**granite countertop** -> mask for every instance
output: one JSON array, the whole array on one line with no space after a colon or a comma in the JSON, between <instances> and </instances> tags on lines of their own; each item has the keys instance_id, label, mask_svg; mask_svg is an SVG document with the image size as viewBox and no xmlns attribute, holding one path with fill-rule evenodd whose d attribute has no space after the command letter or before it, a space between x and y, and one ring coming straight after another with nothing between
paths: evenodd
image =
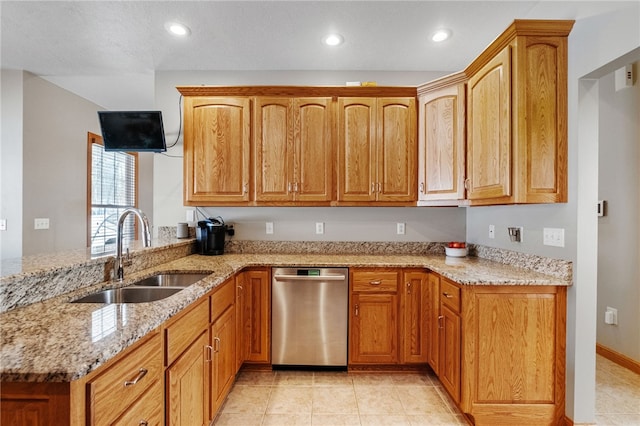
<instances>
[{"instance_id":1,"label":"granite countertop","mask_svg":"<svg viewBox=\"0 0 640 426\"><path fill-rule=\"evenodd\" d=\"M123 283L106 282L71 291L51 299L10 310L0 315L1 332L0 341L0 377L1 381L65 382L79 379L100 366L171 317L245 267L256 266L295 266L403 267L428 268L463 285L572 285L569 280L476 257L451 259L441 255L359 255L321 254L227 254L220 256L190 255L127 275ZM158 272L178 272L182 271L207 272L209 276L172 296L156 302L135 304L74 304L69 301L104 288L125 285Z\"/></svg>"}]
</instances>

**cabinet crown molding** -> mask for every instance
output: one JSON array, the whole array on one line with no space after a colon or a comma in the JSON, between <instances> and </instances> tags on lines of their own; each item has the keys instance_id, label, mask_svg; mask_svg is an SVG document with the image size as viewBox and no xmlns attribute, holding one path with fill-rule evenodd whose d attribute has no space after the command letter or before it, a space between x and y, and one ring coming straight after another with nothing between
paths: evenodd
<instances>
[{"instance_id":1,"label":"cabinet crown molding","mask_svg":"<svg viewBox=\"0 0 640 426\"><path fill-rule=\"evenodd\" d=\"M402 86L261 86L178 86L177 89L183 96L245 96L249 97L260 96L317 97L417 97L417 92L416 87Z\"/></svg>"}]
</instances>

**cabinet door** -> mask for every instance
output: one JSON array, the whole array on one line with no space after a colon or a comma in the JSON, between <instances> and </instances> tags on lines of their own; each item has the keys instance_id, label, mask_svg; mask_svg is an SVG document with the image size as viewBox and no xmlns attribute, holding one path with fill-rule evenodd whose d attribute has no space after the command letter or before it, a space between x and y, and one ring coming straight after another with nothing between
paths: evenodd
<instances>
[{"instance_id":1,"label":"cabinet door","mask_svg":"<svg viewBox=\"0 0 640 426\"><path fill-rule=\"evenodd\" d=\"M234 381L236 369L235 325L235 307L231 306L214 322L211 328L213 355L211 373L211 406L209 414L210 423L215 417L216 413L221 406Z\"/></svg>"},{"instance_id":2,"label":"cabinet door","mask_svg":"<svg viewBox=\"0 0 640 426\"><path fill-rule=\"evenodd\" d=\"M376 197L376 154L376 102L376 98L338 98L338 115L339 119L338 130L338 201L374 201Z\"/></svg>"},{"instance_id":3,"label":"cabinet door","mask_svg":"<svg viewBox=\"0 0 640 426\"><path fill-rule=\"evenodd\" d=\"M294 189L293 162L294 156L292 102L291 98L267 98L259 97L255 99L254 124L255 174L255 201L287 201L293 198Z\"/></svg>"},{"instance_id":4,"label":"cabinet door","mask_svg":"<svg viewBox=\"0 0 640 426\"><path fill-rule=\"evenodd\" d=\"M417 145L416 108L415 98L379 98L377 109L377 159L376 188L378 201L417 201L416 188L417 184L416 169Z\"/></svg>"},{"instance_id":5,"label":"cabinet door","mask_svg":"<svg viewBox=\"0 0 640 426\"><path fill-rule=\"evenodd\" d=\"M427 273L423 272L404 272L402 281L404 286L403 290L401 307L402 317L401 333L402 355L401 359L403 363L422 363L427 362L428 356L428 344L429 332L427 326L428 304L428 298L427 294L428 290Z\"/></svg>"},{"instance_id":6,"label":"cabinet door","mask_svg":"<svg viewBox=\"0 0 640 426\"><path fill-rule=\"evenodd\" d=\"M353 364L365 363L394 364L398 362L398 328L397 317L398 303L396 294L353 293L351 300L350 343L349 348L349 361Z\"/></svg>"},{"instance_id":7,"label":"cabinet door","mask_svg":"<svg viewBox=\"0 0 640 426\"><path fill-rule=\"evenodd\" d=\"M334 170L333 163L334 147L332 102L331 98L295 98L293 102L294 114L294 143L296 154L294 163L295 177L293 184L296 200L312 202L317 201L332 201L334 191Z\"/></svg>"},{"instance_id":8,"label":"cabinet door","mask_svg":"<svg viewBox=\"0 0 640 426\"><path fill-rule=\"evenodd\" d=\"M440 336L440 326L441 322L440 315L440 278L438 274L432 273L428 273L428 293L427 316L429 338L428 341L428 357L427 361L437 376L439 374L440 356L439 342Z\"/></svg>"},{"instance_id":9,"label":"cabinet door","mask_svg":"<svg viewBox=\"0 0 640 426\"><path fill-rule=\"evenodd\" d=\"M245 315L246 304L245 275L243 271L236 276L236 300L235 304L236 318L236 372L239 371L247 357L247 349L245 344L246 340L245 334L247 314Z\"/></svg>"},{"instance_id":10,"label":"cabinet door","mask_svg":"<svg viewBox=\"0 0 640 426\"><path fill-rule=\"evenodd\" d=\"M460 368L461 364L461 323L460 316L455 313L442 303L440 307L441 317L441 323L439 345L440 353L439 378L443 385L454 399L457 404L460 400L461 372Z\"/></svg>"},{"instance_id":11,"label":"cabinet door","mask_svg":"<svg viewBox=\"0 0 640 426\"><path fill-rule=\"evenodd\" d=\"M209 335L208 331L201 334L189 348L166 370L165 394L166 400L166 423L170 426L195 426L208 424L209 414L209 394L210 390L209 375L210 361Z\"/></svg>"},{"instance_id":12,"label":"cabinet door","mask_svg":"<svg viewBox=\"0 0 640 426\"><path fill-rule=\"evenodd\" d=\"M185 204L202 206L220 202L242 203L249 201L250 153L250 104L248 98L184 97L184 166Z\"/></svg>"},{"instance_id":13,"label":"cabinet door","mask_svg":"<svg viewBox=\"0 0 640 426\"><path fill-rule=\"evenodd\" d=\"M455 85L434 91L421 96L419 100L419 146L418 169L419 190L418 199L423 201L446 200L459 200L464 199L465 153L465 85L460 83Z\"/></svg>"},{"instance_id":14,"label":"cabinet door","mask_svg":"<svg viewBox=\"0 0 640 426\"><path fill-rule=\"evenodd\" d=\"M472 200L479 199L507 197L512 194L511 179L512 160L511 121L511 47L507 47L470 79L468 84L467 147L467 169L468 189L467 198Z\"/></svg>"},{"instance_id":15,"label":"cabinet door","mask_svg":"<svg viewBox=\"0 0 640 426\"><path fill-rule=\"evenodd\" d=\"M270 332L270 308L271 304L270 293L271 284L268 270L250 270L244 272L245 278L246 300L245 298L246 307L245 311L247 328L245 331L246 360L250 362L259 363L270 363L270 343L271 339Z\"/></svg>"}]
</instances>

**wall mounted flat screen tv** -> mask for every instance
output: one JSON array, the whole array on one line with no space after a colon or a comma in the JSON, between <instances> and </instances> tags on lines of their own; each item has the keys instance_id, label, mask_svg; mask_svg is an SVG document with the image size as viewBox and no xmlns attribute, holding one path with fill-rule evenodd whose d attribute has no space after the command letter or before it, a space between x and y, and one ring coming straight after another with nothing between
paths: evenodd
<instances>
[{"instance_id":1,"label":"wall mounted flat screen tv","mask_svg":"<svg viewBox=\"0 0 640 426\"><path fill-rule=\"evenodd\" d=\"M163 126L162 115L160 111L98 111L99 118L105 151L124 151L137 152L141 151L156 152L162 152L166 151L166 144Z\"/></svg>"}]
</instances>

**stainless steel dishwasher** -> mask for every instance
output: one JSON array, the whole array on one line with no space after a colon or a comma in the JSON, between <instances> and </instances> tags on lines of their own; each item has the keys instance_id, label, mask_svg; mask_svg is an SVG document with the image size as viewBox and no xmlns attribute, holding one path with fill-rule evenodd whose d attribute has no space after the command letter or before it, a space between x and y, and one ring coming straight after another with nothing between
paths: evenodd
<instances>
[{"instance_id":1,"label":"stainless steel dishwasher","mask_svg":"<svg viewBox=\"0 0 640 426\"><path fill-rule=\"evenodd\" d=\"M347 367L348 299L348 268L272 268L272 363L275 368L288 366Z\"/></svg>"}]
</instances>

